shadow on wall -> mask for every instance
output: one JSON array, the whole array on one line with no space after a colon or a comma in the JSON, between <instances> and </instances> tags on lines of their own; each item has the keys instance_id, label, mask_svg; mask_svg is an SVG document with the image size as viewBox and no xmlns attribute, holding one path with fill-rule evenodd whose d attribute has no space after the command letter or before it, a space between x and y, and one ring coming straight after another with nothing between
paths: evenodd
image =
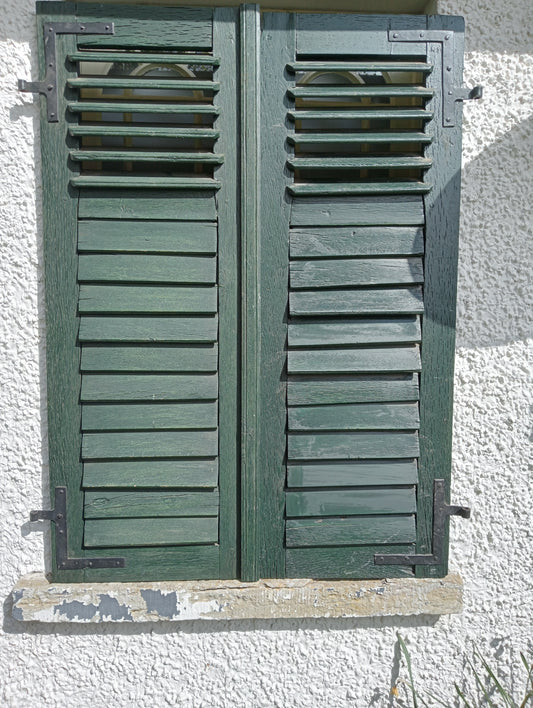
<instances>
[{"instance_id":1,"label":"shadow on wall","mask_svg":"<svg viewBox=\"0 0 533 708\"><path fill-rule=\"evenodd\" d=\"M533 306L530 282L531 265L531 225L528 213L532 198L531 190L530 157L525 147L533 143L533 117L517 125L488 147L463 169L463 186L462 190L457 325L457 346L471 348L503 345L533 336ZM481 102L478 110L484 110Z\"/></svg>"}]
</instances>

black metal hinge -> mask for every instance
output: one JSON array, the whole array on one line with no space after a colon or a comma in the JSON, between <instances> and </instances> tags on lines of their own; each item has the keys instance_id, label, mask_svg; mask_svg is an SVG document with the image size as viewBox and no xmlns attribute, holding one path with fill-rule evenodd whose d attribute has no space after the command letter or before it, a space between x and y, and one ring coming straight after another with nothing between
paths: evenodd
<instances>
[{"instance_id":1,"label":"black metal hinge","mask_svg":"<svg viewBox=\"0 0 533 708\"><path fill-rule=\"evenodd\" d=\"M47 112L48 122L58 122L58 98L57 77L56 34L101 34L110 35L114 34L114 23L88 23L66 22L64 23L47 23L43 25L44 39L44 54L46 69L45 78L41 81L34 82L18 79L18 89L24 92L39 93L45 96L47 101Z\"/></svg>"},{"instance_id":2,"label":"black metal hinge","mask_svg":"<svg viewBox=\"0 0 533 708\"><path fill-rule=\"evenodd\" d=\"M390 42L438 42L442 44L442 123L444 127L455 127L455 102L482 98L483 92L483 87L478 85L470 89L459 86L458 78L454 76L454 32L443 30L389 30L388 37Z\"/></svg>"},{"instance_id":3,"label":"black metal hinge","mask_svg":"<svg viewBox=\"0 0 533 708\"><path fill-rule=\"evenodd\" d=\"M125 559L120 557L110 558L68 558L67 533L67 492L66 487L55 487L55 508L51 510L34 510L30 512L30 521L45 520L53 521L55 525L55 548L57 568L61 570L68 570L88 568L120 568L125 567Z\"/></svg>"},{"instance_id":4,"label":"black metal hinge","mask_svg":"<svg viewBox=\"0 0 533 708\"><path fill-rule=\"evenodd\" d=\"M374 565L440 565L444 557L444 538L448 516L456 515L466 518L470 518L470 511L469 507L448 505L445 500L445 483L443 479L434 480L432 554L395 554L375 554L374 559Z\"/></svg>"}]
</instances>

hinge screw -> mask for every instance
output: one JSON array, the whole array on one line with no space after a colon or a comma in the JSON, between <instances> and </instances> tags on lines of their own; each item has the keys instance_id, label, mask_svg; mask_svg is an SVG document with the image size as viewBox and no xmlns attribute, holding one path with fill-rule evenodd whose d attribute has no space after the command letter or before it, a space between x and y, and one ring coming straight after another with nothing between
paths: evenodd
<instances>
[{"instance_id":1,"label":"hinge screw","mask_svg":"<svg viewBox=\"0 0 533 708\"><path fill-rule=\"evenodd\" d=\"M53 90L54 86L53 88L53 85L49 85L48 84L47 89L49 92Z\"/></svg>"},{"instance_id":2,"label":"hinge screw","mask_svg":"<svg viewBox=\"0 0 533 708\"><path fill-rule=\"evenodd\" d=\"M449 122L451 122L451 117L446 117L446 121Z\"/></svg>"},{"instance_id":3,"label":"hinge screw","mask_svg":"<svg viewBox=\"0 0 533 708\"><path fill-rule=\"evenodd\" d=\"M453 95L453 93L450 89L450 91L448 91L448 95L451 95L449 96Z\"/></svg>"},{"instance_id":4,"label":"hinge screw","mask_svg":"<svg viewBox=\"0 0 533 708\"><path fill-rule=\"evenodd\" d=\"M420 37L423 38L424 36L424 32L420 32Z\"/></svg>"},{"instance_id":5,"label":"hinge screw","mask_svg":"<svg viewBox=\"0 0 533 708\"><path fill-rule=\"evenodd\" d=\"M398 33L393 33L393 38L398 38L399 34L398 36Z\"/></svg>"},{"instance_id":6,"label":"hinge screw","mask_svg":"<svg viewBox=\"0 0 533 708\"><path fill-rule=\"evenodd\" d=\"M447 66L446 69L448 72L452 71L452 67L451 66Z\"/></svg>"},{"instance_id":7,"label":"hinge screw","mask_svg":"<svg viewBox=\"0 0 533 708\"><path fill-rule=\"evenodd\" d=\"M448 34L449 35L445 35L445 40L449 40L450 39L450 35Z\"/></svg>"}]
</instances>

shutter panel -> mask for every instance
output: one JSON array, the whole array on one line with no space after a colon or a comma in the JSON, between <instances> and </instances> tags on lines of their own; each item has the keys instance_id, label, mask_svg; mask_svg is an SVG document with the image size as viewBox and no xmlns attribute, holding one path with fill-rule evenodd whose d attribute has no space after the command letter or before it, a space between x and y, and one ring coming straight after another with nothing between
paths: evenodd
<instances>
[{"instance_id":1,"label":"shutter panel","mask_svg":"<svg viewBox=\"0 0 533 708\"><path fill-rule=\"evenodd\" d=\"M236 292L235 189L232 179L225 180L225 152L234 153L236 144L235 96L230 94L236 68L226 23L216 21L211 9L80 6L79 22L114 22L114 35L60 35L58 53L62 122L43 125L43 154L56 149L57 176L52 190L45 190L47 279L60 278L48 301L50 408L52 485L67 485L69 552L74 557L125 557L125 569L77 571L92 579L211 578L235 576L235 454L236 426L234 401L236 388L235 349ZM67 207L61 224L55 218L57 195ZM66 369L65 399L53 390ZM64 322L65 331L54 333L55 320ZM43 11L60 10L59 5L44 3ZM65 427L72 431L68 442L62 437ZM226 290L222 299L217 298L220 285ZM219 450L221 435L227 443Z\"/></svg>"},{"instance_id":2,"label":"shutter panel","mask_svg":"<svg viewBox=\"0 0 533 708\"><path fill-rule=\"evenodd\" d=\"M458 191L449 188L460 168L460 146L457 129L442 128L441 46L423 42L390 42L389 30L427 30L429 18L302 14L293 16L296 50L275 79L284 92L285 117L285 175L277 177L282 192L288 177L288 211L283 227L289 242L287 361L287 466L285 500L286 576L364 578L414 575L413 565L374 566L374 554L431 552L431 497L434 478L449 476L450 421ZM443 29L457 29L456 18L439 18ZM428 571L432 574L447 572L441 568Z\"/></svg>"}]
</instances>

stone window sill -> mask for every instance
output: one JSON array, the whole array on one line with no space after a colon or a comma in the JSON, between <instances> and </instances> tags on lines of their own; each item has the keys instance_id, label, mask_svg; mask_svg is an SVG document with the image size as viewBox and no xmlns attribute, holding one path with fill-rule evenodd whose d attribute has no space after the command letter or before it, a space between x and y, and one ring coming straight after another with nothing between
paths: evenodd
<instances>
[{"instance_id":1,"label":"stone window sill","mask_svg":"<svg viewBox=\"0 0 533 708\"><path fill-rule=\"evenodd\" d=\"M459 575L452 574L440 579L399 579L364 581L319 581L307 579L266 580L250 583L235 581L206 581L131 583L49 583L41 573L32 573L21 578L14 588L12 614L15 619L24 622L62 623L148 622L192 620L229 620L295 618L340 618L450 614L462 612L463 584Z\"/></svg>"}]
</instances>

